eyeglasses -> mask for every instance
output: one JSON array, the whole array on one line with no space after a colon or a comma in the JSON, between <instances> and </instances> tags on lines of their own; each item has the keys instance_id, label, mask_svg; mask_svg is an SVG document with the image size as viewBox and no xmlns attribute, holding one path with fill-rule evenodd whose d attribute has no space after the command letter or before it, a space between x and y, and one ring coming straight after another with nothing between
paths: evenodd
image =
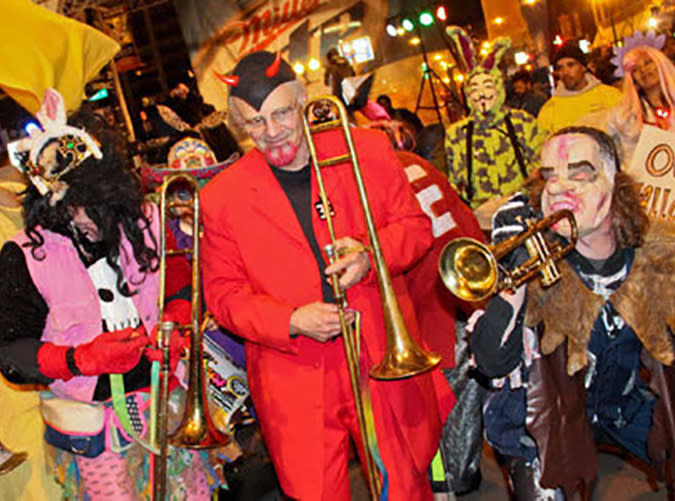
<instances>
[{"instance_id":1,"label":"eyeglasses","mask_svg":"<svg viewBox=\"0 0 675 501\"><path fill-rule=\"evenodd\" d=\"M299 103L295 102L291 105L276 109L270 113L270 119L279 125L280 124L287 123L293 117ZM267 119L260 115L258 115L250 119L244 120L243 123L246 129L253 132L261 130L267 126Z\"/></svg>"}]
</instances>

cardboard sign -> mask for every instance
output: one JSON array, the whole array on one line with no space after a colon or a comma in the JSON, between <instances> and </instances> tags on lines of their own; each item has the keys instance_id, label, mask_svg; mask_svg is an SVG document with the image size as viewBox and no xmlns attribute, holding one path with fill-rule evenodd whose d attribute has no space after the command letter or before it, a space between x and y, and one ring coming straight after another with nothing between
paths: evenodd
<instances>
[{"instance_id":1,"label":"cardboard sign","mask_svg":"<svg viewBox=\"0 0 675 501\"><path fill-rule=\"evenodd\" d=\"M642 205L650 219L675 220L675 133L662 130L653 126L645 125L635 150L630 168L628 172L637 182Z\"/></svg>"}]
</instances>

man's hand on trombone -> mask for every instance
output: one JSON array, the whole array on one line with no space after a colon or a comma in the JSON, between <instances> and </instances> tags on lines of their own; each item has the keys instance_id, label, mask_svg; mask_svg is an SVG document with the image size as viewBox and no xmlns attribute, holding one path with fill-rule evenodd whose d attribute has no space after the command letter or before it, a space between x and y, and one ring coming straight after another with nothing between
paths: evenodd
<instances>
[{"instance_id":1,"label":"man's hand on trombone","mask_svg":"<svg viewBox=\"0 0 675 501\"><path fill-rule=\"evenodd\" d=\"M345 291L360 281L367 275L370 270L370 259L368 253L368 248L358 241L350 237L343 237L335 241L333 245L338 258L324 270L328 280L331 280L331 275L338 273L340 277L339 281L340 287Z\"/></svg>"},{"instance_id":2,"label":"man's hand on trombone","mask_svg":"<svg viewBox=\"0 0 675 501\"><path fill-rule=\"evenodd\" d=\"M320 342L325 342L342 333L340 318L338 307L336 304L320 302L314 302L301 306L292 312L290 322L290 336L300 335L312 338ZM352 324L355 319L355 311L347 309L344 312L346 324Z\"/></svg>"}]
</instances>

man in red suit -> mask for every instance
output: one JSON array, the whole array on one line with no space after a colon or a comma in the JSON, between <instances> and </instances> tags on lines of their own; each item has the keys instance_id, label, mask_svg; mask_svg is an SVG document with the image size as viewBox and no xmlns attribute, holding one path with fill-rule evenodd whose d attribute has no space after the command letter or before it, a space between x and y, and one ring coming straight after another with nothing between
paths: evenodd
<instances>
[{"instance_id":1,"label":"man in red suit","mask_svg":"<svg viewBox=\"0 0 675 501\"><path fill-rule=\"evenodd\" d=\"M360 365L366 370L381 360L385 351L385 330L381 301L370 256L365 247L368 243L367 230L349 162L323 168L323 180L333 216L337 248L352 250L329 266L321 250L330 240L302 127L301 112L307 93L287 63L266 52L257 52L244 57L226 80L230 84L229 109L234 120L246 130L256 147L209 183L202 192L204 231L202 261L206 302L221 324L245 339L249 384L264 436L284 491L289 497L304 500L349 499L348 450L350 436L363 452L338 315L328 277L337 273L349 300L348 322L353 321L355 309L361 313ZM379 453L386 471L389 500L429 500L432 496L426 471L439 443L441 426L453 402L450 393L439 404L430 373L394 381L362 380L370 393ZM420 339L403 272L423 256L433 241L429 220L420 210L388 138L379 132L355 129L353 135L375 224L404 318L413 337ZM314 139L320 158L332 157L347 151L342 133L334 130L318 134Z\"/></svg>"}]
</instances>

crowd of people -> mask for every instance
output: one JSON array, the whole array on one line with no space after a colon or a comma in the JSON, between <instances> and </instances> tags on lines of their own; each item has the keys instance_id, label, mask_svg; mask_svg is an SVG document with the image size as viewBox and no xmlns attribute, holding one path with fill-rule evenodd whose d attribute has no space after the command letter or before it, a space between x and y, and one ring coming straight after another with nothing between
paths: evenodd
<instances>
[{"instance_id":1,"label":"crowd of people","mask_svg":"<svg viewBox=\"0 0 675 501\"><path fill-rule=\"evenodd\" d=\"M158 482L156 461L164 461L170 499L210 499L228 486L227 465L247 456L235 442L206 451L171 446L165 456L150 453L158 416L176 427L188 390L185 357L189 334L182 328L193 316L192 257L174 256L160 272L163 248L187 249L197 240L205 309L210 362L231 367L235 387L219 372L213 385L228 413L243 412L259 429L284 497L297 500L350 499L350 461L357 456L377 497L388 500L444 500L479 488L483 437L495 450L514 500L557 500L591 495L598 472L596 450L611 445L651 468L673 493L675 441L675 351L669 265L675 266L675 210L645 211L647 197L655 195L642 170L663 178L656 155L675 158L675 65L662 51L666 37L637 33L612 52L612 79L608 84L607 67L570 42L554 50L551 60L556 83L552 96L544 96L525 70L505 79L499 63L510 41L498 39L482 59L465 30L453 26L446 31L465 69L466 117L444 130L445 175L417 150L427 129L414 112L394 105L386 93L370 100L368 78L361 80L336 49L329 51L325 83L349 110L373 119L370 127L350 128L359 175L348 161L316 163L346 154L347 142L341 129L305 136L307 89L281 54L258 50L242 57L224 81L229 124L242 132L253 146L243 156L227 130L224 150L215 154L200 124L213 110L182 83L154 111L175 137L165 166L134 169L119 137L86 106L67 116L62 97L50 88L37 115L40 125L18 143L13 161L24 175L19 180L0 170L0 372L0 395L7 409L0 421L0 467L8 447L28 451L28 460L0 477L11 499L148 499ZM460 236L497 246L561 210L573 215L541 230L549 240L572 250L558 261L559 279L545 286L538 278L500 289L477 302L459 298L446 289L437 267L446 245ZM442 363L387 379L370 378L369 371L392 352L392 312L400 316L413 343L441 355ZM175 202L194 201L199 192L201 221L194 205L161 215L149 192L173 172L189 173L200 182L196 190L182 184L167 195ZM503 253L494 272L501 278L534 259L522 244ZM157 414L157 371L166 371L168 411ZM6 434L20 421L26 424L21 443ZM231 414L217 423L233 442ZM157 340L160 326L172 325L164 349ZM344 81L357 81L356 97L345 98ZM173 218L166 233L159 226L164 217Z\"/></svg>"}]
</instances>

